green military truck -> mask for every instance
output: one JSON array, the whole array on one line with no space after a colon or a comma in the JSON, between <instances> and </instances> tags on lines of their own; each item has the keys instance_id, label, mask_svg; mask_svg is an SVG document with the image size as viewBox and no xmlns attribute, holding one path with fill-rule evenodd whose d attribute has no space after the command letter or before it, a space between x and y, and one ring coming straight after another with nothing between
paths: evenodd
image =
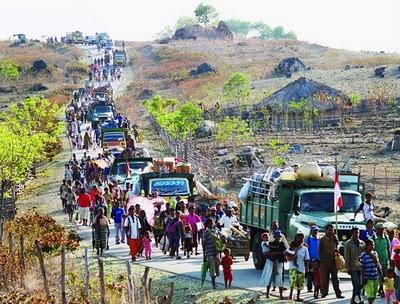
<instances>
[{"instance_id":1,"label":"green military truck","mask_svg":"<svg viewBox=\"0 0 400 304\"><path fill-rule=\"evenodd\" d=\"M113 62L114 66L119 67L125 67L127 62L126 55L126 54L125 50L115 50L113 53Z\"/></svg>"},{"instance_id":2,"label":"green military truck","mask_svg":"<svg viewBox=\"0 0 400 304\"><path fill-rule=\"evenodd\" d=\"M85 39L84 40L83 33L80 31L75 31L71 33L67 33L66 39L67 37L67 42L70 44L83 44Z\"/></svg>"},{"instance_id":3,"label":"green military truck","mask_svg":"<svg viewBox=\"0 0 400 304\"><path fill-rule=\"evenodd\" d=\"M278 221L281 230L289 241L293 240L296 233L301 232L308 236L310 232L310 225L316 225L322 233L328 223L336 225L336 214L334 210L334 182L330 180L280 180L276 182L268 181L263 174L257 174L248 180L242 190L246 189L247 195L240 207L240 221L243 226L248 229L251 237L251 244L254 266L258 269L262 269L266 260L261 251L261 233L270 230L272 221ZM363 230L365 226L362 221L353 221L354 214L363 200L364 192L364 185L360 183L359 175L344 173L339 175L341 193L344 203L343 207L337 212L338 234L340 240L344 241L350 238L352 227L358 227Z\"/></svg>"}]
</instances>

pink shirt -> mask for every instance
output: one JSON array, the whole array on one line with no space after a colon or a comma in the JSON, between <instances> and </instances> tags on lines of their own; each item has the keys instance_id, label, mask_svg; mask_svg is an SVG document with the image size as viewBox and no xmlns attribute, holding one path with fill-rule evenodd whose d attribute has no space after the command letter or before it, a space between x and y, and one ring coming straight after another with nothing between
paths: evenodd
<instances>
[{"instance_id":1,"label":"pink shirt","mask_svg":"<svg viewBox=\"0 0 400 304\"><path fill-rule=\"evenodd\" d=\"M144 248L147 249L151 248L151 242L150 238L144 237L142 240Z\"/></svg>"},{"instance_id":2,"label":"pink shirt","mask_svg":"<svg viewBox=\"0 0 400 304\"><path fill-rule=\"evenodd\" d=\"M196 223L201 222L201 218L196 214L190 215L192 214L190 214L186 216L186 224L189 224L192 230L193 231L197 231L197 227Z\"/></svg>"},{"instance_id":3,"label":"pink shirt","mask_svg":"<svg viewBox=\"0 0 400 304\"><path fill-rule=\"evenodd\" d=\"M394 237L390 243L390 252L393 253L393 249L396 244L400 244L400 240L398 238Z\"/></svg>"}]
</instances>

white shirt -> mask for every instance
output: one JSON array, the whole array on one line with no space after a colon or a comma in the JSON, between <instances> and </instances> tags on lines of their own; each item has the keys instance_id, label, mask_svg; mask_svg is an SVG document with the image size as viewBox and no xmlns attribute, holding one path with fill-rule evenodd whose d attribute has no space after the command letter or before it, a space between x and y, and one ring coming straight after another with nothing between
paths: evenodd
<instances>
[{"instance_id":1,"label":"white shirt","mask_svg":"<svg viewBox=\"0 0 400 304\"><path fill-rule=\"evenodd\" d=\"M65 179L68 180L72 180L73 178L72 174L72 170L68 169L65 169Z\"/></svg>"},{"instance_id":2,"label":"white shirt","mask_svg":"<svg viewBox=\"0 0 400 304\"><path fill-rule=\"evenodd\" d=\"M374 220L376 218L374 214L374 206L371 201L371 204L369 204L366 202L364 202L363 208L363 212L364 220L366 221L370 219Z\"/></svg>"},{"instance_id":3,"label":"white shirt","mask_svg":"<svg viewBox=\"0 0 400 304\"><path fill-rule=\"evenodd\" d=\"M229 229L231 229L233 223L238 223L238 221L235 215L231 215L229 218L226 214L224 214L219 221L220 224L224 226L224 228Z\"/></svg>"},{"instance_id":4,"label":"white shirt","mask_svg":"<svg viewBox=\"0 0 400 304\"><path fill-rule=\"evenodd\" d=\"M133 239L139 239L139 230L141 227L141 225L139 219L135 216L129 216L125 219L124 226L125 227L129 227L129 223L130 225L130 238Z\"/></svg>"},{"instance_id":5,"label":"white shirt","mask_svg":"<svg viewBox=\"0 0 400 304\"><path fill-rule=\"evenodd\" d=\"M296 260L297 264L297 268L294 264L294 261L289 261L289 269L295 269L303 273L305 273L305 261L307 261L311 258L309 258L309 254L307 248L308 247L303 246L297 250L297 258Z\"/></svg>"}]
</instances>

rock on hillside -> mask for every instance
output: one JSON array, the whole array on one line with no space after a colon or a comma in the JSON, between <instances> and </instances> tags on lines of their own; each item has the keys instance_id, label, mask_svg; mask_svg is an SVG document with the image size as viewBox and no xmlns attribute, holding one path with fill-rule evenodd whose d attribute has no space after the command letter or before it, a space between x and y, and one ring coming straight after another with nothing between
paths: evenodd
<instances>
[{"instance_id":1,"label":"rock on hillside","mask_svg":"<svg viewBox=\"0 0 400 304\"><path fill-rule=\"evenodd\" d=\"M291 58L286 58L280 61L278 65L274 70L274 74L277 76L283 76L283 75L289 78L293 75L292 74L298 71L306 70L307 69L305 65L299 58L295 57L289 57Z\"/></svg>"},{"instance_id":2,"label":"rock on hillside","mask_svg":"<svg viewBox=\"0 0 400 304\"><path fill-rule=\"evenodd\" d=\"M48 66L47 64L44 60L40 59L35 61L34 61L32 65L31 69L33 72L38 73L46 70Z\"/></svg>"},{"instance_id":3,"label":"rock on hillside","mask_svg":"<svg viewBox=\"0 0 400 304\"><path fill-rule=\"evenodd\" d=\"M233 39L233 35L224 21L220 21L217 28L213 26L211 27L203 27L197 24L195 25L189 25L182 28L177 29L175 33L171 39L178 40L191 40L189 39L195 40L198 38L214 39L231 40Z\"/></svg>"},{"instance_id":4,"label":"rock on hillside","mask_svg":"<svg viewBox=\"0 0 400 304\"><path fill-rule=\"evenodd\" d=\"M190 76L198 76L204 74L216 72L216 71L210 64L206 63L202 63L195 69L190 71Z\"/></svg>"}]
</instances>

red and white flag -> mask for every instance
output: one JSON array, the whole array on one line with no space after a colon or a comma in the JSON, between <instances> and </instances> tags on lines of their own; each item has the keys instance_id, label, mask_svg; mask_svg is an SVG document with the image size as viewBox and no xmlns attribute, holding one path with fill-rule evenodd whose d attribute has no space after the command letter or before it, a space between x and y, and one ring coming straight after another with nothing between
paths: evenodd
<instances>
[{"instance_id":1,"label":"red and white flag","mask_svg":"<svg viewBox=\"0 0 400 304\"><path fill-rule=\"evenodd\" d=\"M337 211L343 207L343 200L341 194L340 186L339 181L339 175L336 171L335 177L334 192L334 197L335 211Z\"/></svg>"},{"instance_id":2,"label":"red and white flag","mask_svg":"<svg viewBox=\"0 0 400 304\"><path fill-rule=\"evenodd\" d=\"M126 158L125 169L126 178L131 178L131 174L128 160Z\"/></svg>"}]
</instances>

